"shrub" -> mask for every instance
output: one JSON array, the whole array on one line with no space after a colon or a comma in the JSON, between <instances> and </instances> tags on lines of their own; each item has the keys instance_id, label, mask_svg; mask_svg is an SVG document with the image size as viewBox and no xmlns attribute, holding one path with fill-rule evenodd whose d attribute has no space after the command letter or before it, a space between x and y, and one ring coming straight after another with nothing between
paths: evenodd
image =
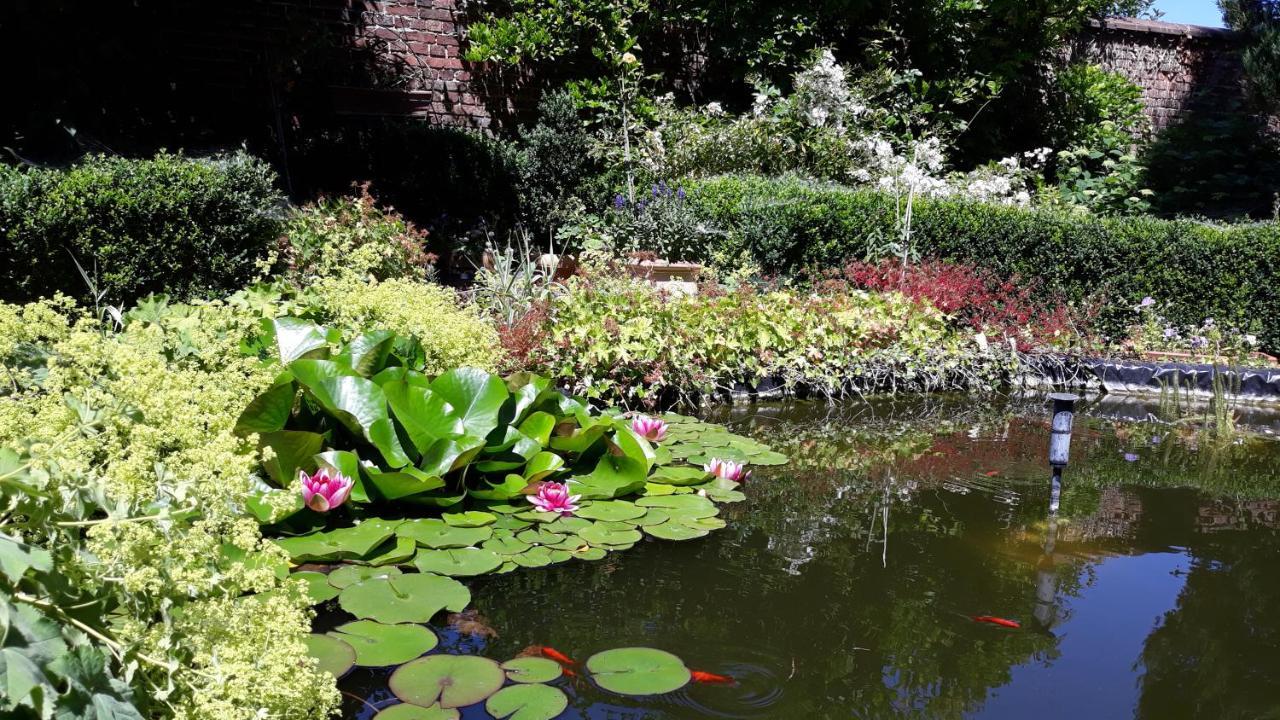
<instances>
[{"instance_id":1,"label":"shrub","mask_svg":"<svg viewBox=\"0 0 1280 720\"><path fill-rule=\"evenodd\" d=\"M644 406L731 389L736 382L754 383L769 377L831 394L870 389L935 389L990 385L1003 369L1001 357L980 351L970 332L956 332L938 309L895 293L876 294L859 291L821 295L745 287L731 293L672 297L640 281L599 280L592 282L571 281L570 291L553 301L544 345L534 354L534 368L568 380L576 393Z\"/></svg>"},{"instance_id":2,"label":"shrub","mask_svg":"<svg viewBox=\"0 0 1280 720\"><path fill-rule=\"evenodd\" d=\"M66 170L0 166L0 256L12 260L0 266L0 297L18 301L60 292L83 297L87 289L72 260L72 255L90 273L110 303L124 303L151 292L166 292L178 297L204 296L241 287L250 279L279 234L281 196L274 187L275 174L265 163L243 153L200 159L164 153L145 160L94 156Z\"/></svg>"},{"instance_id":3,"label":"shrub","mask_svg":"<svg viewBox=\"0 0 1280 720\"><path fill-rule=\"evenodd\" d=\"M589 154L591 137L581 119L577 105L568 92L562 91L547 95L539 105L539 117L536 123L521 130L514 162L518 181L517 189L523 220L532 225L539 236L543 236L586 208L600 170L599 163Z\"/></svg>"},{"instance_id":4,"label":"shrub","mask_svg":"<svg viewBox=\"0 0 1280 720\"><path fill-rule=\"evenodd\" d=\"M1038 282L1043 291L1077 302L1104 290L1113 300L1100 315L1101 329L1117 334L1133 319L1131 308L1147 295L1166 303L1167 317L1177 325L1199 324L1207 316L1257 334L1264 348L1280 349L1280 326L1268 320L1280 314L1280 287L1275 268L1280 265L1280 225L1273 223L1217 225L1187 220L1164 220L1146 217L1096 218L1053 209L1026 209L951 199L916 201L913 238L921 256L975 263L1005 278L1015 275ZM747 250L767 272L794 272L809 266L832 267L865 255L869 244L894 233L893 199L881 194L794 180L728 176L700 182L688 194L706 218L727 232L701 255L705 260L719 251L730 257Z\"/></svg>"},{"instance_id":5,"label":"shrub","mask_svg":"<svg viewBox=\"0 0 1280 720\"><path fill-rule=\"evenodd\" d=\"M390 208L379 209L366 186L362 186L360 196L325 199L297 210L291 214L280 242L280 268L286 280L301 284L317 278L346 273L383 279L395 278L426 279L433 275L435 257L425 250L427 235Z\"/></svg>"}]
</instances>

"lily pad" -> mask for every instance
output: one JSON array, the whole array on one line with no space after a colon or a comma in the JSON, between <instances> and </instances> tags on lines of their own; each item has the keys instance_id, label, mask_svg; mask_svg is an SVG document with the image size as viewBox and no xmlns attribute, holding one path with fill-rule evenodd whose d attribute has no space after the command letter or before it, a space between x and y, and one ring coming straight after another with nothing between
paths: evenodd
<instances>
[{"instance_id":1,"label":"lily pad","mask_svg":"<svg viewBox=\"0 0 1280 720\"><path fill-rule=\"evenodd\" d=\"M457 720L461 717L456 709L447 709L434 705L430 707L423 707L408 703L403 703L381 709L372 720Z\"/></svg>"},{"instance_id":2,"label":"lily pad","mask_svg":"<svg viewBox=\"0 0 1280 720\"><path fill-rule=\"evenodd\" d=\"M343 609L359 618L369 618L387 624L404 623L424 623L442 609L462 612L470 601L470 592L465 586L453 579L429 573L418 573L368 579L345 588L339 596L339 604Z\"/></svg>"},{"instance_id":3,"label":"lily pad","mask_svg":"<svg viewBox=\"0 0 1280 720\"><path fill-rule=\"evenodd\" d=\"M473 528L486 526L494 523L497 518L494 514L480 511L465 511L467 512L444 513L441 518L449 525L462 528Z\"/></svg>"},{"instance_id":4,"label":"lily pad","mask_svg":"<svg viewBox=\"0 0 1280 720\"><path fill-rule=\"evenodd\" d=\"M308 650L308 654L317 659L319 671L331 673L335 678L340 678L354 666L356 661L356 653L353 647L340 639L326 635L316 634L310 634L305 639Z\"/></svg>"},{"instance_id":5,"label":"lily pad","mask_svg":"<svg viewBox=\"0 0 1280 720\"><path fill-rule=\"evenodd\" d=\"M580 508L577 512L578 517L590 519L612 521L620 521L633 519L643 516L647 510L627 501L617 500L613 501L595 501Z\"/></svg>"},{"instance_id":6,"label":"lily pad","mask_svg":"<svg viewBox=\"0 0 1280 720\"><path fill-rule=\"evenodd\" d=\"M412 538L396 537L389 540L360 562L374 566L381 566L398 564L406 562L412 559L417 551L417 545Z\"/></svg>"},{"instance_id":7,"label":"lily pad","mask_svg":"<svg viewBox=\"0 0 1280 720\"><path fill-rule=\"evenodd\" d=\"M345 565L332 571L328 576L327 580L330 585L339 590L371 578L380 577L388 577L402 574L402 571L395 567L384 568L364 566Z\"/></svg>"},{"instance_id":8,"label":"lily pad","mask_svg":"<svg viewBox=\"0 0 1280 720\"><path fill-rule=\"evenodd\" d=\"M414 564L421 572L452 576L473 576L485 574L499 567L503 560L493 551L477 548L461 548L457 549L434 550L428 549L420 550L414 560Z\"/></svg>"},{"instance_id":9,"label":"lily pad","mask_svg":"<svg viewBox=\"0 0 1280 720\"><path fill-rule=\"evenodd\" d=\"M560 689L546 685L526 684L506 687L489 697L485 705L486 711L492 716L501 720L551 720L561 714L568 707L568 698Z\"/></svg>"},{"instance_id":10,"label":"lily pad","mask_svg":"<svg viewBox=\"0 0 1280 720\"><path fill-rule=\"evenodd\" d=\"M649 479L649 482L680 486L692 485L705 482L711 475L700 468L677 466L665 466L657 469Z\"/></svg>"},{"instance_id":11,"label":"lily pad","mask_svg":"<svg viewBox=\"0 0 1280 720\"><path fill-rule=\"evenodd\" d=\"M297 537L281 538L273 541L287 552L294 562L327 561L361 558L369 554L394 534L400 522L372 519L354 527L337 529L326 532L317 532Z\"/></svg>"},{"instance_id":12,"label":"lily pad","mask_svg":"<svg viewBox=\"0 0 1280 720\"><path fill-rule=\"evenodd\" d=\"M396 670L388 680L391 691L403 701L423 706L438 705L443 708L465 707L481 702L499 690L507 677L498 663L486 658L464 655L432 655L408 662Z\"/></svg>"},{"instance_id":13,"label":"lily pad","mask_svg":"<svg viewBox=\"0 0 1280 720\"><path fill-rule=\"evenodd\" d=\"M786 464L789 460L787 456L781 453L771 451L767 451L760 454L751 456L748 461L753 465L765 466Z\"/></svg>"},{"instance_id":14,"label":"lily pad","mask_svg":"<svg viewBox=\"0 0 1280 720\"><path fill-rule=\"evenodd\" d=\"M615 546L635 543L642 539L642 534L631 525L623 524L623 528L612 527L603 523L596 524L579 532L578 536L592 545L602 545Z\"/></svg>"},{"instance_id":15,"label":"lily pad","mask_svg":"<svg viewBox=\"0 0 1280 720\"><path fill-rule=\"evenodd\" d=\"M553 559L551 555L552 551L547 548L539 546L535 546L524 552L517 555L510 556L510 560L519 566L532 568L535 567L543 567L552 563Z\"/></svg>"},{"instance_id":16,"label":"lily pad","mask_svg":"<svg viewBox=\"0 0 1280 720\"><path fill-rule=\"evenodd\" d=\"M681 541L694 539L706 536L710 530L704 528L692 527L673 520L662 524L644 527L644 532L656 538L673 541Z\"/></svg>"},{"instance_id":17,"label":"lily pad","mask_svg":"<svg viewBox=\"0 0 1280 720\"><path fill-rule=\"evenodd\" d=\"M545 683L559 678L562 673L562 668L559 663L547 658L537 657L522 657L510 660L502 664L502 668L507 672L508 679L517 683Z\"/></svg>"},{"instance_id":18,"label":"lily pad","mask_svg":"<svg viewBox=\"0 0 1280 720\"><path fill-rule=\"evenodd\" d=\"M495 537L482 543L482 549L490 551L500 555L513 555L525 552L531 547L531 545L514 537Z\"/></svg>"},{"instance_id":19,"label":"lily pad","mask_svg":"<svg viewBox=\"0 0 1280 720\"><path fill-rule=\"evenodd\" d=\"M586 667L598 685L609 691L625 695L651 695L672 692L687 684L691 678L690 672L681 659L670 653L652 648L632 647L609 650L591 656L586 662Z\"/></svg>"},{"instance_id":20,"label":"lily pad","mask_svg":"<svg viewBox=\"0 0 1280 720\"><path fill-rule=\"evenodd\" d=\"M414 624L384 624L369 620L359 620L338 626L331 635L344 641L355 650L355 663L360 666L379 667L403 664L420 656L434 648L438 643L438 638L432 630L422 625Z\"/></svg>"},{"instance_id":21,"label":"lily pad","mask_svg":"<svg viewBox=\"0 0 1280 720\"><path fill-rule=\"evenodd\" d=\"M678 495L639 498L635 503L643 507L659 508L667 510L673 515L677 514L693 518L715 516L719 511L712 502L704 497L692 494Z\"/></svg>"},{"instance_id":22,"label":"lily pad","mask_svg":"<svg viewBox=\"0 0 1280 720\"><path fill-rule=\"evenodd\" d=\"M666 511L659 508L650 508L643 516L625 522L641 527L660 524L665 522L670 519L670 515Z\"/></svg>"},{"instance_id":23,"label":"lily pad","mask_svg":"<svg viewBox=\"0 0 1280 720\"><path fill-rule=\"evenodd\" d=\"M587 561L595 561L603 559L608 555L606 549L599 547L589 547L576 551L572 551L572 556L577 559Z\"/></svg>"},{"instance_id":24,"label":"lily pad","mask_svg":"<svg viewBox=\"0 0 1280 720\"><path fill-rule=\"evenodd\" d=\"M307 593L313 604L320 604L338 596L340 590L329 584L327 576L323 573L311 571L303 571L290 574L291 578L302 580L307 583Z\"/></svg>"},{"instance_id":25,"label":"lily pad","mask_svg":"<svg viewBox=\"0 0 1280 720\"><path fill-rule=\"evenodd\" d=\"M455 527L439 519L428 518L405 521L396 531L399 536L413 539L418 545L436 549L471 547L489 539L494 531L489 527Z\"/></svg>"}]
</instances>

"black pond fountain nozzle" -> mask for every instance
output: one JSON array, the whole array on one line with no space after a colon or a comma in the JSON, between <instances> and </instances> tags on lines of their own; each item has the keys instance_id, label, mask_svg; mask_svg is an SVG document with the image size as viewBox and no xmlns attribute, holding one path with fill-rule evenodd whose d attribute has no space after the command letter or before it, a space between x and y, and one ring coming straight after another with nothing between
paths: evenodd
<instances>
[{"instance_id":1,"label":"black pond fountain nozzle","mask_svg":"<svg viewBox=\"0 0 1280 720\"><path fill-rule=\"evenodd\" d=\"M1055 393L1048 396L1053 402L1050 443L1049 448L1049 461L1052 468L1051 493L1049 512L1054 515L1058 512L1061 490L1061 480L1062 470L1068 465L1075 406L1080 396L1068 393Z\"/></svg>"}]
</instances>

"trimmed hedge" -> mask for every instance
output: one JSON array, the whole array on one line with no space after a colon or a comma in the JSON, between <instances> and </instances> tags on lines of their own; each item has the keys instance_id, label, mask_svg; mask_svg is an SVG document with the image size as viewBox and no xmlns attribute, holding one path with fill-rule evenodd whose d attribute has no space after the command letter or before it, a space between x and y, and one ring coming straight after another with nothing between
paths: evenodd
<instances>
[{"instance_id":1,"label":"trimmed hedge","mask_svg":"<svg viewBox=\"0 0 1280 720\"><path fill-rule=\"evenodd\" d=\"M1166 316L1179 325L1199 324L1207 317L1257 333L1265 350L1280 350L1280 226L1275 223L1217 225L1187 220L1164 220L1147 217L1095 218L1055 210L1018 208L960 200L916 201L913 226L914 243L923 256L975 263L1006 276L1017 275L1038 280L1044 289L1077 300L1102 291L1108 300L1102 319L1104 331L1118 332L1135 320L1131 307L1148 295L1168 305ZM704 256L737 257L745 251L768 272L791 274L807 268L828 267L865 256L869 245L894 237L895 216L892 196L789 178L722 176L697 183L689 195L702 218L723 230Z\"/></svg>"},{"instance_id":2,"label":"trimmed hedge","mask_svg":"<svg viewBox=\"0 0 1280 720\"><path fill-rule=\"evenodd\" d=\"M97 281L107 303L124 303L155 291L183 299L237 289L249 281L280 235L284 199L275 188L275 173L266 163L243 153L197 159L162 152L150 160L95 156L65 170L0 166L0 258L0 299L22 301L59 292L83 298L89 291L71 256L91 275L97 265Z\"/></svg>"}]
</instances>

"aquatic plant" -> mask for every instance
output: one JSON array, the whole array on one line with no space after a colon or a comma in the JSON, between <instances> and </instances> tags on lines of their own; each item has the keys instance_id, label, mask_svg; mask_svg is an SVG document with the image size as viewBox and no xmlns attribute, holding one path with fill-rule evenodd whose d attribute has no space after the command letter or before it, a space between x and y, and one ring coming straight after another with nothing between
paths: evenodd
<instances>
[{"instance_id":1,"label":"aquatic plant","mask_svg":"<svg viewBox=\"0 0 1280 720\"><path fill-rule=\"evenodd\" d=\"M631 426L633 430L642 437L652 443L658 443L665 439L667 432L667 424L660 419L653 418L641 415L634 418Z\"/></svg>"},{"instance_id":2,"label":"aquatic plant","mask_svg":"<svg viewBox=\"0 0 1280 720\"><path fill-rule=\"evenodd\" d=\"M742 464L716 457L711 459L709 463L703 467L705 471L717 477L737 482L745 482L749 477L751 473Z\"/></svg>"},{"instance_id":3,"label":"aquatic plant","mask_svg":"<svg viewBox=\"0 0 1280 720\"><path fill-rule=\"evenodd\" d=\"M307 507L317 512L326 512L343 504L349 497L353 481L339 472L321 468L309 476L305 471L299 470L299 476L303 501Z\"/></svg>"},{"instance_id":4,"label":"aquatic plant","mask_svg":"<svg viewBox=\"0 0 1280 720\"><path fill-rule=\"evenodd\" d=\"M569 494L568 487L564 484L552 482L542 482L536 494L528 498L531 503L541 511L557 513L563 516L570 516L579 509L577 503L581 496Z\"/></svg>"}]
</instances>

